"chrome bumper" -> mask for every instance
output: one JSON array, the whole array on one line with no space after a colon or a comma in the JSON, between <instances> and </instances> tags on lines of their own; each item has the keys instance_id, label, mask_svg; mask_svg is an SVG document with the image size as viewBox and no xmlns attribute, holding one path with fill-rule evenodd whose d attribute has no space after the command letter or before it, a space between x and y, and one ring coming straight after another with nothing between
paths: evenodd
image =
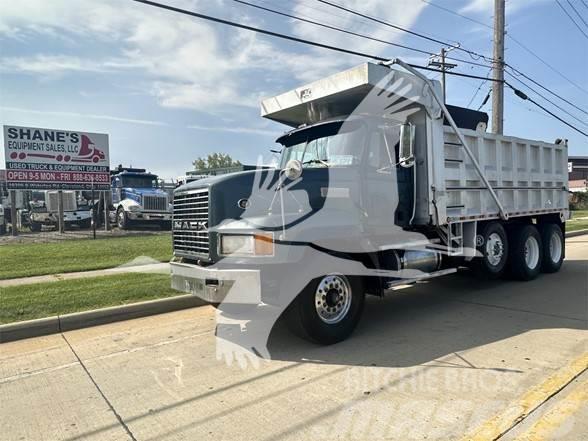
<instances>
[{"instance_id":1,"label":"chrome bumper","mask_svg":"<svg viewBox=\"0 0 588 441\"><path fill-rule=\"evenodd\" d=\"M171 221L172 217L172 214L168 212L128 212L127 215L129 219L134 220L157 221Z\"/></svg>"},{"instance_id":2,"label":"chrome bumper","mask_svg":"<svg viewBox=\"0 0 588 441\"><path fill-rule=\"evenodd\" d=\"M171 285L173 289L193 294L207 302L214 303L257 304L261 303L261 295L260 272L256 270L225 270L201 267L197 265L171 262Z\"/></svg>"}]
</instances>

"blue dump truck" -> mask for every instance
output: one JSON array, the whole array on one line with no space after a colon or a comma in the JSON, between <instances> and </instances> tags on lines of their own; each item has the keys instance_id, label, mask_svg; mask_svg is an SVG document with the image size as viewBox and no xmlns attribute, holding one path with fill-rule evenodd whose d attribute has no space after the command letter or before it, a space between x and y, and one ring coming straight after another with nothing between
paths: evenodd
<instances>
[{"instance_id":1,"label":"blue dump truck","mask_svg":"<svg viewBox=\"0 0 588 441\"><path fill-rule=\"evenodd\" d=\"M119 166L111 172L112 198L111 217L120 229L128 229L135 225L148 225L157 224L163 229L171 229L172 207L168 194L158 186L158 176L139 168L127 168Z\"/></svg>"}]
</instances>

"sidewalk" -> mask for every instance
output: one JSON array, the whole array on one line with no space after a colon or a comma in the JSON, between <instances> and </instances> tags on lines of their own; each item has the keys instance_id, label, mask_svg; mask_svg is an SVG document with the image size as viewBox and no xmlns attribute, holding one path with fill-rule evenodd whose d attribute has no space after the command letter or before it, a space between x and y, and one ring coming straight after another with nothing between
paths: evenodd
<instances>
[{"instance_id":1,"label":"sidewalk","mask_svg":"<svg viewBox=\"0 0 588 441\"><path fill-rule=\"evenodd\" d=\"M170 270L168 261L163 263L159 263L143 265L136 265L122 266L106 269L67 273L29 277L0 280L0 288L15 286L57 281L96 277L112 275L124 273L150 273L169 274Z\"/></svg>"}]
</instances>

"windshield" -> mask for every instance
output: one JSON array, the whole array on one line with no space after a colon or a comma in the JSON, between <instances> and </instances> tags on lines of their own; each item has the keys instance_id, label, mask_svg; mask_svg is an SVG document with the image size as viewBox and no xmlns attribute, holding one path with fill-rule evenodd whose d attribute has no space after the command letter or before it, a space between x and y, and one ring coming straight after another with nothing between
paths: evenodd
<instances>
[{"instance_id":1,"label":"windshield","mask_svg":"<svg viewBox=\"0 0 588 441\"><path fill-rule=\"evenodd\" d=\"M304 167L347 166L358 165L360 162L364 147L365 126L359 120L349 122L338 122L314 127L304 131L294 133L284 140L285 148L281 161L282 168L291 159L296 159L302 162Z\"/></svg>"},{"instance_id":2,"label":"windshield","mask_svg":"<svg viewBox=\"0 0 588 441\"><path fill-rule=\"evenodd\" d=\"M124 176L122 179L122 186L132 188L157 188L157 180L155 176Z\"/></svg>"}]
</instances>

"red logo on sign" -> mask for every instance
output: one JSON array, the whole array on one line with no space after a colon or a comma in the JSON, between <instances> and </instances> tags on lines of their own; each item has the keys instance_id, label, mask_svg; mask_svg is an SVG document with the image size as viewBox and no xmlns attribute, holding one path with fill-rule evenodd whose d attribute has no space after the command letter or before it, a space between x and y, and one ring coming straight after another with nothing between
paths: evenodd
<instances>
[{"instance_id":1,"label":"red logo on sign","mask_svg":"<svg viewBox=\"0 0 588 441\"><path fill-rule=\"evenodd\" d=\"M38 153L12 152L10 158L14 160L18 159L23 160L27 157L33 157L50 159L54 159L61 163L61 161L68 162L76 162L80 163L89 162L95 163L105 159L105 155L103 151L95 147L95 145L87 135L81 135L81 146L77 156L59 154L55 155L50 154Z\"/></svg>"}]
</instances>

